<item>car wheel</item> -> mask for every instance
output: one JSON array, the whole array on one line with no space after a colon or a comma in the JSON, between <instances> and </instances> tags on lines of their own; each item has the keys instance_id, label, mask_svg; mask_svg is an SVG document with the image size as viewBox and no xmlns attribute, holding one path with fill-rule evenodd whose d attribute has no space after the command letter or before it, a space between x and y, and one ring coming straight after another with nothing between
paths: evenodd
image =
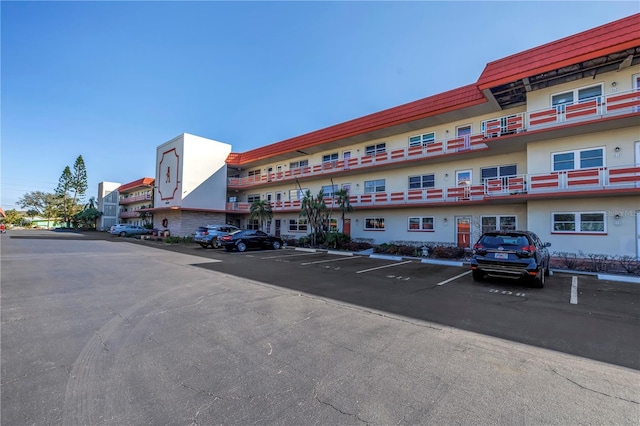
<instances>
[{"instance_id":1,"label":"car wheel","mask_svg":"<svg viewBox=\"0 0 640 426\"><path fill-rule=\"evenodd\" d=\"M481 271L477 270L472 270L472 276L475 281L483 281L484 277L485 274Z\"/></svg>"},{"instance_id":2,"label":"car wheel","mask_svg":"<svg viewBox=\"0 0 640 426\"><path fill-rule=\"evenodd\" d=\"M533 285L538 288L543 288L545 283L545 276L546 276L544 267L538 271L537 277L533 278Z\"/></svg>"},{"instance_id":3,"label":"car wheel","mask_svg":"<svg viewBox=\"0 0 640 426\"><path fill-rule=\"evenodd\" d=\"M126 236L126 232L123 231L119 233L120 238L121 237L125 237Z\"/></svg>"},{"instance_id":4,"label":"car wheel","mask_svg":"<svg viewBox=\"0 0 640 426\"><path fill-rule=\"evenodd\" d=\"M236 247L239 252L243 252L246 251L247 247L245 243L241 241L236 244Z\"/></svg>"},{"instance_id":5,"label":"car wheel","mask_svg":"<svg viewBox=\"0 0 640 426\"><path fill-rule=\"evenodd\" d=\"M274 241L272 245L273 249L277 250L281 248L281 245L279 241Z\"/></svg>"},{"instance_id":6,"label":"car wheel","mask_svg":"<svg viewBox=\"0 0 640 426\"><path fill-rule=\"evenodd\" d=\"M211 248L215 249L220 247L220 245L217 239L213 239L210 245L211 247Z\"/></svg>"}]
</instances>

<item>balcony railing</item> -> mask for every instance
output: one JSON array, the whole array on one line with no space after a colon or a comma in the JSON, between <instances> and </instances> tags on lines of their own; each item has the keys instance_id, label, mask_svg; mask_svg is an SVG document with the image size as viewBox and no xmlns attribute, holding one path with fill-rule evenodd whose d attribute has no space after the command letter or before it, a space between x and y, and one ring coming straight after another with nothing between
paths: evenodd
<instances>
[{"instance_id":1,"label":"balcony railing","mask_svg":"<svg viewBox=\"0 0 640 426\"><path fill-rule=\"evenodd\" d=\"M612 191L640 191L640 166L623 166L619 167L605 167L536 174L521 175L489 179L479 184L463 186L417 189L402 191L369 193L350 196L350 204L356 207L368 207L407 206L432 203L457 203L467 201L486 201L517 196L525 199L529 196L538 196L548 194L559 195L584 191L605 192ZM271 202L272 211L295 211L301 208L301 200ZM226 210L230 211L248 213L251 203L241 202L237 203L227 203ZM325 198L325 204L329 207L338 207L333 198Z\"/></svg>"},{"instance_id":2,"label":"balcony railing","mask_svg":"<svg viewBox=\"0 0 640 426\"><path fill-rule=\"evenodd\" d=\"M123 197L119 199L119 204L123 205L126 204L130 204L136 202L144 201L148 201L152 200L152 196L149 194L145 195L142 195L126 197Z\"/></svg>"},{"instance_id":3,"label":"balcony railing","mask_svg":"<svg viewBox=\"0 0 640 426\"><path fill-rule=\"evenodd\" d=\"M135 211L130 211L120 212L118 216L121 218L136 218L140 217L140 215L141 211L137 210L133 210Z\"/></svg>"},{"instance_id":4,"label":"balcony railing","mask_svg":"<svg viewBox=\"0 0 640 426\"><path fill-rule=\"evenodd\" d=\"M520 133L529 130L546 129L575 122L595 121L601 119L640 111L640 90L635 90L598 97L577 103L560 105L548 108L499 117L482 121L482 133L440 140L420 146L395 149L386 152L334 161L278 172L241 178L228 178L228 187L245 187L272 182L292 180L301 177L315 176L343 171L367 168L378 165L387 165L407 161L487 149L486 141L499 137Z\"/></svg>"}]
</instances>

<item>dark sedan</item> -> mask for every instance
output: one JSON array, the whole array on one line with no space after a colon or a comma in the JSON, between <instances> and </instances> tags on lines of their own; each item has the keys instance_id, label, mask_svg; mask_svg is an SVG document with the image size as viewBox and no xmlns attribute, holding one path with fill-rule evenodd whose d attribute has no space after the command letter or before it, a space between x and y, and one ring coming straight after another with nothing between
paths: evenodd
<instances>
[{"instance_id":1,"label":"dark sedan","mask_svg":"<svg viewBox=\"0 0 640 426\"><path fill-rule=\"evenodd\" d=\"M475 280L481 280L487 275L515 278L525 277L531 280L536 287L544 287L545 277L549 275L550 255L547 248L551 244L542 242L535 233L528 231L493 231L483 234L474 247L474 254L471 264L472 273Z\"/></svg>"},{"instance_id":2,"label":"dark sedan","mask_svg":"<svg viewBox=\"0 0 640 426\"><path fill-rule=\"evenodd\" d=\"M283 240L277 237L271 236L262 231L256 230L241 230L221 237L220 239L222 245L226 251L231 251L234 249L243 252L249 249L280 249L284 244Z\"/></svg>"}]
</instances>

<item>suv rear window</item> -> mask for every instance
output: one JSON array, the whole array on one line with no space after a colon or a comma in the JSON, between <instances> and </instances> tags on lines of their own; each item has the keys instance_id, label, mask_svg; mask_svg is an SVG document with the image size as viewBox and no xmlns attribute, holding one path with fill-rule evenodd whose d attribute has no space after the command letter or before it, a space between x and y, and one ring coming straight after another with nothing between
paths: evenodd
<instances>
[{"instance_id":1,"label":"suv rear window","mask_svg":"<svg viewBox=\"0 0 640 426\"><path fill-rule=\"evenodd\" d=\"M488 248L497 248L501 246L515 246L522 247L529 246L529 242L526 236L520 235L486 235L481 239L480 243L483 247Z\"/></svg>"}]
</instances>

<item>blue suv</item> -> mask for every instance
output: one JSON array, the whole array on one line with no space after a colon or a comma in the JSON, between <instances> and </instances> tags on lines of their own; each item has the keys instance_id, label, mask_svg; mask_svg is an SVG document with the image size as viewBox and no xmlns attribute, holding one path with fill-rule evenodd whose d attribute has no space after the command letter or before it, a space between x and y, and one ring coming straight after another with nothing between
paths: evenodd
<instances>
[{"instance_id":1,"label":"blue suv","mask_svg":"<svg viewBox=\"0 0 640 426\"><path fill-rule=\"evenodd\" d=\"M535 287L544 287L545 277L549 275L550 267L550 255L548 249L551 243L543 243L535 233L528 231L491 231L483 234L473 248L473 257L471 263L471 267L474 280L481 281L488 275L493 276L516 278L524 277L531 280Z\"/></svg>"}]
</instances>

